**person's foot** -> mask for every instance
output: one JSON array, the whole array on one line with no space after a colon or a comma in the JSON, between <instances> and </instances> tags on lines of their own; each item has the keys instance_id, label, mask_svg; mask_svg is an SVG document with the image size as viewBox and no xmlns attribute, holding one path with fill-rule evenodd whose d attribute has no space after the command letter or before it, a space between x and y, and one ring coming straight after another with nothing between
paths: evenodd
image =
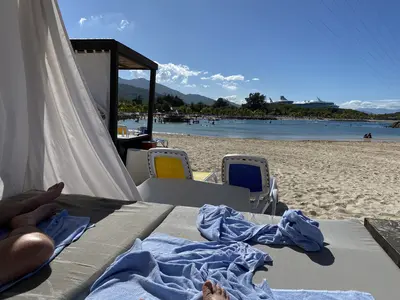
<instances>
[{"instance_id":1,"label":"person's foot","mask_svg":"<svg viewBox=\"0 0 400 300\"><path fill-rule=\"evenodd\" d=\"M60 196L62 191L64 187L64 183L62 182L58 183L57 183L49 188L48 189L44 194L48 195L52 197L54 197L54 199Z\"/></svg>"},{"instance_id":2,"label":"person's foot","mask_svg":"<svg viewBox=\"0 0 400 300\"><path fill-rule=\"evenodd\" d=\"M28 213L16 216L11 220L10 224L13 229L26 226L35 226L42 221L52 216L59 210L59 206L55 203L49 203L44 205L43 205L32 211Z\"/></svg>"},{"instance_id":3,"label":"person's foot","mask_svg":"<svg viewBox=\"0 0 400 300\"><path fill-rule=\"evenodd\" d=\"M213 285L210 281L206 281L203 286L202 289L203 296L203 300L229 300L229 296L226 291L221 287L218 285Z\"/></svg>"}]
</instances>

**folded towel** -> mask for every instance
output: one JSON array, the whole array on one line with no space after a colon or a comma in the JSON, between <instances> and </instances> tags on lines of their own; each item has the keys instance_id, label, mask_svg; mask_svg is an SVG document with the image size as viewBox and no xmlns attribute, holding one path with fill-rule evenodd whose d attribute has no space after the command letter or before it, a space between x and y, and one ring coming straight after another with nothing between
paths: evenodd
<instances>
[{"instance_id":1,"label":"folded towel","mask_svg":"<svg viewBox=\"0 0 400 300\"><path fill-rule=\"evenodd\" d=\"M223 205L217 206L209 205L205 205L200 208L197 220L197 227L203 236L212 241L225 242L233 242L237 241L258 243L262 244L285 245L296 245L307 251L320 251L323 247L324 238L319 228L318 222L314 221L303 215L301 211L297 210L290 210L286 211L278 225L269 224L265 225L257 225L246 220L242 214L229 207Z\"/></svg>"},{"instance_id":2,"label":"folded towel","mask_svg":"<svg viewBox=\"0 0 400 300\"><path fill-rule=\"evenodd\" d=\"M256 269L271 261L270 256L245 243L239 242L234 243L196 242L157 233L151 235L143 241L137 239L131 249L119 256L91 287L91 292L87 300L119 299L132 300L144 299L148 300L159 299L172 299L177 300L202 299L201 289L204 282L209 280L222 286L228 293L231 300L250 299L292 300L296 299L311 300L373 300L372 295L358 292L343 292L271 290L265 279L258 286L252 283L253 273Z\"/></svg>"},{"instance_id":3,"label":"folded towel","mask_svg":"<svg viewBox=\"0 0 400 300\"><path fill-rule=\"evenodd\" d=\"M53 255L51 256L49 260L33 272L26 275L19 279L12 282L6 284L0 285L0 293L5 290L9 288L18 282L33 275L55 258L67 245L75 241L80 238L85 231L89 227L90 217L82 217L70 216L66 210L64 210L52 218L44 221L38 224L38 228L43 232L49 236L54 240L55 248Z\"/></svg>"}]
</instances>

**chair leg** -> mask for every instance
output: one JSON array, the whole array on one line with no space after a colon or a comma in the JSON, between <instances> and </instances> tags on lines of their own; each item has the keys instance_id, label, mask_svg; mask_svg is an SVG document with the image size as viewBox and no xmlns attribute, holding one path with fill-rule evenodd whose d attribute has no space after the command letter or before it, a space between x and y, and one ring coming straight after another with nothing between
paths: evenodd
<instances>
[{"instance_id":1,"label":"chair leg","mask_svg":"<svg viewBox=\"0 0 400 300\"><path fill-rule=\"evenodd\" d=\"M215 183L218 183L218 179L216 173L213 173L213 178Z\"/></svg>"},{"instance_id":2,"label":"chair leg","mask_svg":"<svg viewBox=\"0 0 400 300\"><path fill-rule=\"evenodd\" d=\"M276 205L277 207L276 199L272 199L272 211L271 213L274 217L276 214Z\"/></svg>"},{"instance_id":3,"label":"chair leg","mask_svg":"<svg viewBox=\"0 0 400 300\"><path fill-rule=\"evenodd\" d=\"M266 211L271 203L270 200L269 196L267 201L266 199L266 203L264 207L261 212L261 214L265 214Z\"/></svg>"}]
</instances>

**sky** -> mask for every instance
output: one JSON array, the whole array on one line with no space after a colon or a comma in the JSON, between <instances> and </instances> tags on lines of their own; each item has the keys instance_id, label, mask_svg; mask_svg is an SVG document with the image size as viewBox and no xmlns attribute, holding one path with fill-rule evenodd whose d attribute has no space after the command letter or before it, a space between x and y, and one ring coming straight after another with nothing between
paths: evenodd
<instances>
[{"instance_id":1,"label":"sky","mask_svg":"<svg viewBox=\"0 0 400 300\"><path fill-rule=\"evenodd\" d=\"M400 110L400 20L398 16L400 1L394 0L231 0L71 0L59 0L59 5L70 38L114 38L158 63L159 67L157 82L186 93L199 94L213 98L223 97L241 104L249 93L260 92L276 101L282 95L297 102L319 98L325 101L332 101L344 108L384 108ZM147 72L141 71L121 72L124 78L148 78Z\"/></svg>"}]
</instances>

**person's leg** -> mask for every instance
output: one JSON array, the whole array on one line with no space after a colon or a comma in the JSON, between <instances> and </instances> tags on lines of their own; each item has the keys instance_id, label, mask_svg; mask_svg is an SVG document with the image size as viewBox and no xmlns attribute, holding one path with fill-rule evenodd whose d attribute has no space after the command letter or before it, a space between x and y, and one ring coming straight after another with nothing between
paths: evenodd
<instances>
[{"instance_id":1,"label":"person's leg","mask_svg":"<svg viewBox=\"0 0 400 300\"><path fill-rule=\"evenodd\" d=\"M54 185L47 190L47 191L36 196L22 201L6 201L2 203L0 201L0 227L8 223L11 219L20 214L24 214L34 210L40 206L48 203L54 200L59 197L64 187L64 183L62 182Z\"/></svg>"},{"instance_id":2,"label":"person's leg","mask_svg":"<svg viewBox=\"0 0 400 300\"><path fill-rule=\"evenodd\" d=\"M226 291L221 287L218 285L213 285L210 281L206 281L203 286L202 289L203 296L203 300L229 300L229 296Z\"/></svg>"},{"instance_id":3,"label":"person's leg","mask_svg":"<svg viewBox=\"0 0 400 300\"><path fill-rule=\"evenodd\" d=\"M44 263L50 258L54 251L54 243L51 238L39 231L36 225L43 220L52 216L57 211L58 207L54 202L40 206L35 210L26 214L16 216L11 220L10 225L13 229L7 238L0 241L0 285L16 279L33 271Z\"/></svg>"},{"instance_id":4,"label":"person's leg","mask_svg":"<svg viewBox=\"0 0 400 300\"><path fill-rule=\"evenodd\" d=\"M49 237L42 233L35 227L27 227L23 228L19 228L8 237L5 239L0 241L0 285L17 279L35 270L48 260L54 252L54 243Z\"/></svg>"}]
</instances>

